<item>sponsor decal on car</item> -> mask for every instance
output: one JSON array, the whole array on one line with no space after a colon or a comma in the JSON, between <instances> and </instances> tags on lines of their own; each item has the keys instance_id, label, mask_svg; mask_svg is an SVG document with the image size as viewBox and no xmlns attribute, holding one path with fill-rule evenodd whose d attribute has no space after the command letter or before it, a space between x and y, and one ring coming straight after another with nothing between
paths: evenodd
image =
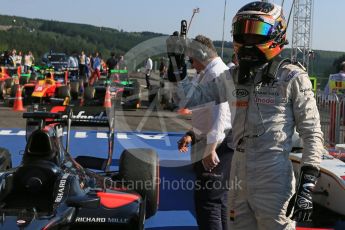
<instances>
[{"instance_id":1,"label":"sponsor decal on car","mask_svg":"<svg viewBox=\"0 0 345 230\"><path fill-rule=\"evenodd\" d=\"M36 91L43 91L43 86L37 86L35 90Z\"/></svg>"},{"instance_id":2,"label":"sponsor decal on car","mask_svg":"<svg viewBox=\"0 0 345 230\"><path fill-rule=\"evenodd\" d=\"M128 223L129 219L127 218L120 218L110 217L106 218L102 217L77 217L75 221L75 222L80 223L119 223L123 224Z\"/></svg>"},{"instance_id":3,"label":"sponsor decal on car","mask_svg":"<svg viewBox=\"0 0 345 230\"><path fill-rule=\"evenodd\" d=\"M89 114L88 115L86 111L79 111L77 115L73 115L72 118L73 119L79 120L86 119L103 120L107 120L107 117L105 112L101 112L98 114L93 115ZM62 117L63 119L67 119L68 117L68 115L63 115Z\"/></svg>"},{"instance_id":4,"label":"sponsor decal on car","mask_svg":"<svg viewBox=\"0 0 345 230\"><path fill-rule=\"evenodd\" d=\"M63 175L59 183L58 192L58 193L55 199L55 203L57 203L61 202L62 199L64 195L65 187L67 179L69 175L68 173L67 173Z\"/></svg>"},{"instance_id":5,"label":"sponsor decal on car","mask_svg":"<svg viewBox=\"0 0 345 230\"><path fill-rule=\"evenodd\" d=\"M104 223L106 222L106 218L94 217L77 217L75 221L75 222L80 223Z\"/></svg>"},{"instance_id":6,"label":"sponsor decal on car","mask_svg":"<svg viewBox=\"0 0 345 230\"><path fill-rule=\"evenodd\" d=\"M107 222L110 223L128 223L129 219L128 221L128 218L107 218Z\"/></svg>"}]
</instances>

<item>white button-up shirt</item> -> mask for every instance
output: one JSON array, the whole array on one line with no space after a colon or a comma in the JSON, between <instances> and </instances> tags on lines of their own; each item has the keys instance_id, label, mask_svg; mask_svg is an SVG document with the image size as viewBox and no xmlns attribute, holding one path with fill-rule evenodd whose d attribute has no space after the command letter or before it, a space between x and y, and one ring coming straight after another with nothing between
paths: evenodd
<instances>
[{"instance_id":1,"label":"white button-up shirt","mask_svg":"<svg viewBox=\"0 0 345 230\"><path fill-rule=\"evenodd\" d=\"M146 74L150 75L151 71L153 67L153 63L151 58L148 58L146 62L145 68L146 72Z\"/></svg>"},{"instance_id":2,"label":"white button-up shirt","mask_svg":"<svg viewBox=\"0 0 345 230\"><path fill-rule=\"evenodd\" d=\"M202 105L202 107L196 107L192 108L192 126L193 130L197 137L207 137L207 144L213 144L211 143L221 142L225 137L225 130L231 129L231 115L229 106L228 101L220 104L215 105L214 103L210 103ZM225 71L229 69L219 56L210 62L206 67L203 72L196 76L197 77L193 80L193 84L204 84L207 82L211 81L217 77Z\"/></svg>"}]
</instances>

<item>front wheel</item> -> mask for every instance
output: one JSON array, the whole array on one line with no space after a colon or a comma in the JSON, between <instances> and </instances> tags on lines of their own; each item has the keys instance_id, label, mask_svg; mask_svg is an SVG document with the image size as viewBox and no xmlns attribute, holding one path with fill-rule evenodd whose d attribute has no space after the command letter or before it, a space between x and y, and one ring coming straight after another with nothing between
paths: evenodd
<instances>
[{"instance_id":1,"label":"front wheel","mask_svg":"<svg viewBox=\"0 0 345 230\"><path fill-rule=\"evenodd\" d=\"M63 86L59 87L55 90L57 90L56 93L56 97L59 98L65 99L67 97L71 98L70 90L68 86Z\"/></svg>"},{"instance_id":2,"label":"front wheel","mask_svg":"<svg viewBox=\"0 0 345 230\"><path fill-rule=\"evenodd\" d=\"M157 155L155 151L151 149L137 148L139 149L130 149L124 150L120 158L119 171L120 177L124 179L127 184L129 189L132 189L137 192L142 196L143 200L146 200L146 217L152 216L157 212L159 201L159 160Z\"/></svg>"},{"instance_id":3,"label":"front wheel","mask_svg":"<svg viewBox=\"0 0 345 230\"><path fill-rule=\"evenodd\" d=\"M80 87L80 83L77 81L72 81L74 82L70 82L70 92L72 100L78 100L79 93Z\"/></svg>"},{"instance_id":4,"label":"front wheel","mask_svg":"<svg viewBox=\"0 0 345 230\"><path fill-rule=\"evenodd\" d=\"M89 86L85 87L83 94L84 105L87 106L93 105L94 100L96 91L94 87L92 86Z\"/></svg>"},{"instance_id":5,"label":"front wheel","mask_svg":"<svg viewBox=\"0 0 345 230\"><path fill-rule=\"evenodd\" d=\"M0 82L0 99L4 99L4 97L6 93L5 84L4 82Z\"/></svg>"},{"instance_id":6,"label":"front wheel","mask_svg":"<svg viewBox=\"0 0 345 230\"><path fill-rule=\"evenodd\" d=\"M124 99L125 99L124 109L139 109L141 105L141 92L140 83L136 79L132 81L132 86L131 84L130 90L126 90L123 94Z\"/></svg>"}]
</instances>

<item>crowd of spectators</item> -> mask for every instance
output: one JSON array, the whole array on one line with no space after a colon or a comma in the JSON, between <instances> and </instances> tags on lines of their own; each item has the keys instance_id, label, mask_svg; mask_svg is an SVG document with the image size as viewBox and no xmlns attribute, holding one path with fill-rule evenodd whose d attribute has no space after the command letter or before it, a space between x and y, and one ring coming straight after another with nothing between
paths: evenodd
<instances>
[{"instance_id":1,"label":"crowd of spectators","mask_svg":"<svg viewBox=\"0 0 345 230\"><path fill-rule=\"evenodd\" d=\"M73 75L84 76L88 79L95 78L99 78L101 72L108 70L110 73L110 69L127 69L126 65L123 55L116 56L114 52L111 53L112 59L111 65L105 61L103 59L100 53L96 52L93 54L85 54L84 50L78 54L77 52L73 52L70 56L66 56L67 60L67 66L73 73ZM34 65L41 65L42 63L41 59L36 59L31 51L27 51L26 53L13 49L10 51L5 51L1 54L0 59L0 66L4 66L10 68L16 69L21 66L21 73L29 73L34 71Z\"/></svg>"}]
</instances>

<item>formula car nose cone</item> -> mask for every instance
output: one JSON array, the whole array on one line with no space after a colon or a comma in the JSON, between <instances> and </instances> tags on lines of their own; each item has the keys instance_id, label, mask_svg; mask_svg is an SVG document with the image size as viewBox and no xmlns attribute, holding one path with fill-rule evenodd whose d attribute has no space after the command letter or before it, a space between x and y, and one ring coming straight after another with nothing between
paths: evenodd
<instances>
[{"instance_id":1,"label":"formula car nose cone","mask_svg":"<svg viewBox=\"0 0 345 230\"><path fill-rule=\"evenodd\" d=\"M36 177L31 177L28 181L25 187L27 188L29 192L35 193L40 191L42 187L42 183L41 179L40 179Z\"/></svg>"}]
</instances>

